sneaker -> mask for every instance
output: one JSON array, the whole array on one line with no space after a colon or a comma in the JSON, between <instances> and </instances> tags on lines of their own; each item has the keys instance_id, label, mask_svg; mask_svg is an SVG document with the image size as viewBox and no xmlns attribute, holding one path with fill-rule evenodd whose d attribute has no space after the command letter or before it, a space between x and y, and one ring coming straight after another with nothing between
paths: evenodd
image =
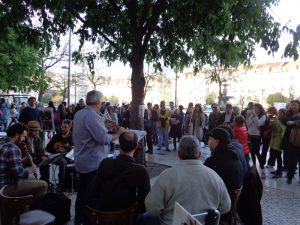
<instances>
[{"instance_id":1,"label":"sneaker","mask_svg":"<svg viewBox=\"0 0 300 225\"><path fill-rule=\"evenodd\" d=\"M260 177L261 175L261 179L266 179L266 173L265 169L263 169L262 168L261 173Z\"/></svg>"}]
</instances>

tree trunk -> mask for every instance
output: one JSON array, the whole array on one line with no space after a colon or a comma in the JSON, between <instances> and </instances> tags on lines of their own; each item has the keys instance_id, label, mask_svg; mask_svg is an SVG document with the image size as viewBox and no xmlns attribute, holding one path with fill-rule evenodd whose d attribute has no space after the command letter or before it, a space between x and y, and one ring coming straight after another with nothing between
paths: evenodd
<instances>
[{"instance_id":1,"label":"tree trunk","mask_svg":"<svg viewBox=\"0 0 300 225\"><path fill-rule=\"evenodd\" d=\"M218 102L219 106L221 106L222 100L222 83L220 82L218 82L219 90L219 99L218 97L219 101Z\"/></svg>"},{"instance_id":2,"label":"tree trunk","mask_svg":"<svg viewBox=\"0 0 300 225\"><path fill-rule=\"evenodd\" d=\"M40 90L38 94L38 101L40 102L41 101L43 96L45 93L44 91Z\"/></svg>"},{"instance_id":3,"label":"tree trunk","mask_svg":"<svg viewBox=\"0 0 300 225\"><path fill-rule=\"evenodd\" d=\"M130 127L131 129L140 130L144 130L144 122L143 111L142 115L139 115L140 107L144 106L144 101L145 95L144 91L145 83L144 72L143 70L144 54L141 52L142 50L138 48L135 54L133 54L133 58L131 62L132 71L131 80L132 99L131 106L130 123ZM142 139L139 143L138 148L135 153L135 159L137 163L141 164L145 164L144 140Z\"/></svg>"}]
</instances>

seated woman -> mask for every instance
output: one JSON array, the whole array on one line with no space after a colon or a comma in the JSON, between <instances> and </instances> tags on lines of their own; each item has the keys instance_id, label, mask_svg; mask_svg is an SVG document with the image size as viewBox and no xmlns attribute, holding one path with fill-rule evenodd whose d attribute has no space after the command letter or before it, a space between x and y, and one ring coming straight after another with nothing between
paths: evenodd
<instances>
[{"instance_id":1,"label":"seated woman","mask_svg":"<svg viewBox=\"0 0 300 225\"><path fill-rule=\"evenodd\" d=\"M221 128L214 128L209 134L209 139L208 144L211 150L211 157L207 158L204 164L215 171L223 180L228 190L234 189L238 189L242 186L243 182L243 169L242 164L231 143L231 139L229 133L225 129Z\"/></svg>"}]
</instances>

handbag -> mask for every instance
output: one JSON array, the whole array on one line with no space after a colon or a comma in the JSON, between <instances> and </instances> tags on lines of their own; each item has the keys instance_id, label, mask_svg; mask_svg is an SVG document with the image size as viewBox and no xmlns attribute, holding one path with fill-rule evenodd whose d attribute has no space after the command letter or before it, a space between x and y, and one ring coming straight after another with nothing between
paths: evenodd
<instances>
[{"instance_id":1,"label":"handbag","mask_svg":"<svg viewBox=\"0 0 300 225\"><path fill-rule=\"evenodd\" d=\"M289 137L289 141L292 145L296 147L300 147L300 127L298 127L294 126L291 130Z\"/></svg>"}]
</instances>

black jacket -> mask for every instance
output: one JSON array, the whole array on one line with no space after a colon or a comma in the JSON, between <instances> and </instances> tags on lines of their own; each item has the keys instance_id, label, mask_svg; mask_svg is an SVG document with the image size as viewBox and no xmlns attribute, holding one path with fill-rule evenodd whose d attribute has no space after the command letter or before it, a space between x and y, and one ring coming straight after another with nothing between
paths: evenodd
<instances>
[{"instance_id":1,"label":"black jacket","mask_svg":"<svg viewBox=\"0 0 300 225\"><path fill-rule=\"evenodd\" d=\"M144 201L146 197L150 190L150 180L149 175L144 166L135 163L134 159L130 157L124 155L120 155L115 159L107 158L102 161L99 167L93 183L91 193L94 200L95 198L94 206L96 209L104 211L117 211L128 208L137 203L137 212L146 212Z\"/></svg>"}]
</instances>

